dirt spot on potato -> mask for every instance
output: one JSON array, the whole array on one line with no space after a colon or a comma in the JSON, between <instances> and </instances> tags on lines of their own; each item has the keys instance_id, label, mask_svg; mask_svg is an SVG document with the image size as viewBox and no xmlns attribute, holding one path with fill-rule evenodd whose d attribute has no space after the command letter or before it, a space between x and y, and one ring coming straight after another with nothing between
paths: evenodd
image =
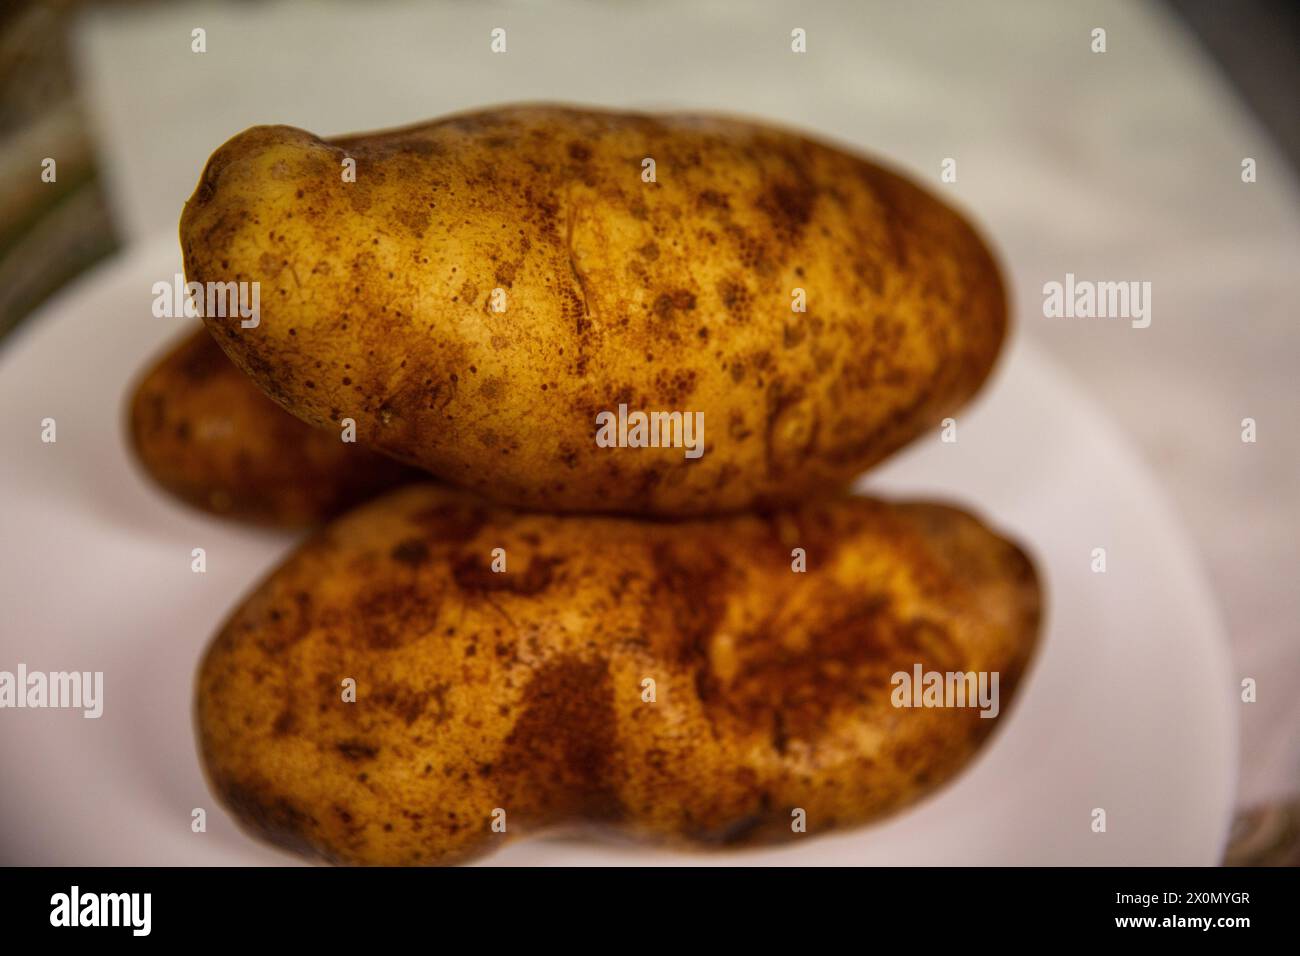
<instances>
[{"instance_id":1,"label":"dirt spot on potato","mask_svg":"<svg viewBox=\"0 0 1300 956\"><path fill-rule=\"evenodd\" d=\"M701 206L718 210L730 211L730 201L728 195L712 189L704 189L698 195L698 199Z\"/></svg>"},{"instance_id":2,"label":"dirt spot on potato","mask_svg":"<svg viewBox=\"0 0 1300 956\"><path fill-rule=\"evenodd\" d=\"M377 705L393 713L408 727L425 714L431 703L435 706L432 718L435 724L445 722L452 714L445 696L451 685L441 682L428 689L418 690L405 684L393 684L380 686L373 691L369 698Z\"/></svg>"},{"instance_id":3,"label":"dirt spot on potato","mask_svg":"<svg viewBox=\"0 0 1300 956\"><path fill-rule=\"evenodd\" d=\"M452 578L462 590L474 592L508 592L524 596L532 596L538 594L551 586L556 568L565 560L558 557L533 557L522 572L510 569L509 560L506 571L498 572L492 570L489 559L480 554L464 554L453 562Z\"/></svg>"},{"instance_id":4,"label":"dirt spot on potato","mask_svg":"<svg viewBox=\"0 0 1300 956\"><path fill-rule=\"evenodd\" d=\"M653 309L655 315L662 320L669 320L681 313L693 311L696 306L696 297L688 290L678 289L662 293L656 298Z\"/></svg>"},{"instance_id":5,"label":"dirt spot on potato","mask_svg":"<svg viewBox=\"0 0 1300 956\"><path fill-rule=\"evenodd\" d=\"M364 216L369 210L373 203L373 190L362 177L358 177L358 181L349 183L346 193L351 207L355 213Z\"/></svg>"},{"instance_id":6,"label":"dirt spot on potato","mask_svg":"<svg viewBox=\"0 0 1300 956\"><path fill-rule=\"evenodd\" d=\"M427 636L436 627L441 597L411 583L377 588L360 593L353 601L353 631L365 645L376 650L392 650Z\"/></svg>"},{"instance_id":7,"label":"dirt spot on potato","mask_svg":"<svg viewBox=\"0 0 1300 956\"><path fill-rule=\"evenodd\" d=\"M511 288L516 277L519 263L503 261L497 264L494 275L495 280L500 287Z\"/></svg>"},{"instance_id":8,"label":"dirt spot on potato","mask_svg":"<svg viewBox=\"0 0 1300 956\"><path fill-rule=\"evenodd\" d=\"M817 192L809 183L776 182L759 199L757 205L766 214L772 225L773 230L783 244L792 244L798 241L811 219Z\"/></svg>"},{"instance_id":9,"label":"dirt spot on potato","mask_svg":"<svg viewBox=\"0 0 1300 956\"><path fill-rule=\"evenodd\" d=\"M255 832L274 845L309 857L319 857L329 859L329 855L320 850L308 836L316 821L310 815L282 796L273 794L267 786L225 780L218 783L217 788L234 815Z\"/></svg>"},{"instance_id":10,"label":"dirt spot on potato","mask_svg":"<svg viewBox=\"0 0 1300 956\"><path fill-rule=\"evenodd\" d=\"M752 295L743 281L735 278L727 278L718 282L716 290L723 305L731 317L738 320L748 318L752 302Z\"/></svg>"},{"instance_id":11,"label":"dirt spot on potato","mask_svg":"<svg viewBox=\"0 0 1300 956\"><path fill-rule=\"evenodd\" d=\"M412 568L418 567L428 563L430 556L428 545L422 540L418 538L409 538L400 542L391 549L390 556L394 561Z\"/></svg>"},{"instance_id":12,"label":"dirt spot on potato","mask_svg":"<svg viewBox=\"0 0 1300 956\"><path fill-rule=\"evenodd\" d=\"M250 621L248 613L241 615L243 626L257 633L257 643L260 650L269 657L276 657L305 638L314 624L313 599L307 591L296 591L292 600L269 606ZM227 628L227 633L234 634L236 625L241 622L235 621Z\"/></svg>"},{"instance_id":13,"label":"dirt spot on potato","mask_svg":"<svg viewBox=\"0 0 1300 956\"><path fill-rule=\"evenodd\" d=\"M416 238L422 238L430 225L431 219L429 211L425 208L413 205L397 209L394 218Z\"/></svg>"},{"instance_id":14,"label":"dirt spot on potato","mask_svg":"<svg viewBox=\"0 0 1300 956\"><path fill-rule=\"evenodd\" d=\"M411 522L436 541L459 544L467 542L475 536L487 521L487 514L482 508L467 504L454 503L440 505L417 512L411 516Z\"/></svg>"},{"instance_id":15,"label":"dirt spot on potato","mask_svg":"<svg viewBox=\"0 0 1300 956\"><path fill-rule=\"evenodd\" d=\"M668 540L654 542L652 553L655 574L646 593L646 600L641 615L642 626L652 635L661 652L679 663L686 664L705 656L712 636L720 625L725 612L729 558L724 552L707 547L678 548Z\"/></svg>"},{"instance_id":16,"label":"dirt spot on potato","mask_svg":"<svg viewBox=\"0 0 1300 956\"><path fill-rule=\"evenodd\" d=\"M539 668L522 692L522 709L493 767L496 774L514 779L519 789L516 797L541 819L560 819L576 816L595 822L616 821L626 814L614 779L621 760L617 740L617 718L607 663L564 655Z\"/></svg>"},{"instance_id":17,"label":"dirt spot on potato","mask_svg":"<svg viewBox=\"0 0 1300 956\"><path fill-rule=\"evenodd\" d=\"M925 619L900 620L888 595L834 594L819 605L830 610L804 622L796 618L770 621L767 627L736 637L732 672L719 675L707 657L696 662L697 686L704 706L714 717L724 714L745 727L766 734L776 752L783 752L791 739L814 740L821 734L831 714L838 710L876 705L891 694L890 676L921 662L926 670L946 671L960 669L961 656L951 634L943 624Z\"/></svg>"},{"instance_id":18,"label":"dirt spot on potato","mask_svg":"<svg viewBox=\"0 0 1300 956\"><path fill-rule=\"evenodd\" d=\"M336 750L347 760L353 762L360 762L374 759L378 754L378 748L361 741L353 740L336 742Z\"/></svg>"},{"instance_id":19,"label":"dirt spot on potato","mask_svg":"<svg viewBox=\"0 0 1300 956\"><path fill-rule=\"evenodd\" d=\"M280 738L291 735L296 731L297 725L297 721L296 716L292 708L286 707L277 717L272 726L272 733L274 737Z\"/></svg>"},{"instance_id":20,"label":"dirt spot on potato","mask_svg":"<svg viewBox=\"0 0 1300 956\"><path fill-rule=\"evenodd\" d=\"M672 371L660 371L655 377L655 386L660 404L670 409L681 409L696 388L697 373L694 369L679 369ZM683 411L683 415L690 414L690 411Z\"/></svg>"}]
</instances>

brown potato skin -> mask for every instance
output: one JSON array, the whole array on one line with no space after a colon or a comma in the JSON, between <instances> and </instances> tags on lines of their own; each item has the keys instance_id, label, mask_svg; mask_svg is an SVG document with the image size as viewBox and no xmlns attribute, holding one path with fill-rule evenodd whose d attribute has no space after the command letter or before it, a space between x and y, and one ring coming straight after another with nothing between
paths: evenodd
<instances>
[{"instance_id":1,"label":"brown potato skin","mask_svg":"<svg viewBox=\"0 0 1300 956\"><path fill-rule=\"evenodd\" d=\"M959 214L906 179L839 148L773 126L707 115L655 115L547 106L515 106L459 115L411 128L326 141L292 126L254 127L215 151L181 218L180 238L190 281L260 281L261 324L244 330L237 319L205 319L230 357L282 406L317 426L352 416L363 442L503 503L547 510L696 515L799 502L812 493L831 491L941 422L976 392L995 362L1007 324L1000 272L984 242ZM704 412L705 453L689 461L681 448L598 448L596 415L622 403L630 410ZM644 157L656 159L656 183L641 181ZM508 296L505 313L493 312L490 295L499 288ZM807 312L792 312L793 289L806 290ZM341 179L344 157L356 160L356 182Z\"/></svg>"},{"instance_id":2,"label":"brown potato skin","mask_svg":"<svg viewBox=\"0 0 1300 956\"><path fill-rule=\"evenodd\" d=\"M548 515L502 509L446 487L412 484L329 524L270 576L234 613L209 646L196 684L196 722L202 759L212 788L246 828L265 839L312 857L347 864L450 864L471 860L518 836L556 828L612 828L649 841L705 848L792 841L791 810L804 808L810 835L862 824L906 806L957 774L1009 710L1036 643L1041 600L1033 565L1019 549L958 509L847 496L779 513L672 522ZM905 709L892 706L890 676L919 662L929 671L999 671L1001 716L987 720L972 709ZM492 832L491 815L499 807L507 812L507 833ZM790 570L794 547L806 548L807 572ZM507 571L490 571L493 548L506 549ZM341 699L344 678L356 680L356 702ZM645 678L656 681L655 702L642 701Z\"/></svg>"},{"instance_id":3,"label":"brown potato skin","mask_svg":"<svg viewBox=\"0 0 1300 956\"><path fill-rule=\"evenodd\" d=\"M265 396L225 355L201 325L169 350L145 373L131 396L127 425L136 458L154 481L184 502L212 513L249 522L284 527L314 525L395 486L429 476L340 438L339 432L314 428L291 416Z\"/></svg>"}]
</instances>

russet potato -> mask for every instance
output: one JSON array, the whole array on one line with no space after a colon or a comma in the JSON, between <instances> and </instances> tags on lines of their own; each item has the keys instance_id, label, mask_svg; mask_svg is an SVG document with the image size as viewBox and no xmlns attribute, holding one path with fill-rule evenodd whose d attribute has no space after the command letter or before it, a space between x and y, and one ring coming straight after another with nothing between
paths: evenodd
<instances>
[{"instance_id":1,"label":"russet potato","mask_svg":"<svg viewBox=\"0 0 1300 956\"><path fill-rule=\"evenodd\" d=\"M209 328L236 364L285 409L319 427L354 418L360 441L505 504L556 511L606 511L681 516L787 504L841 488L860 472L940 423L974 394L991 369L1005 333L1006 309L1000 274L985 244L961 215L907 179L850 152L786 130L730 118L522 106L468 113L401 130L327 140L287 126L255 127L232 138L213 154L182 216L180 232L187 278L200 283L259 282L259 320L206 315ZM638 447L636 430L599 443L600 417L620 414L676 414L703 425L701 454L688 455L675 419L660 438L668 447Z\"/></svg>"},{"instance_id":2,"label":"russet potato","mask_svg":"<svg viewBox=\"0 0 1300 956\"><path fill-rule=\"evenodd\" d=\"M158 359L140 380L130 398L128 426L135 457L153 480L176 496L194 506L219 515L273 526L294 527L317 523L379 493L420 477L418 471L342 439L339 429L316 429L291 416L266 397L225 355L201 325Z\"/></svg>"},{"instance_id":3,"label":"russet potato","mask_svg":"<svg viewBox=\"0 0 1300 956\"><path fill-rule=\"evenodd\" d=\"M200 751L212 787L245 828L310 857L351 864L448 864L470 860L524 834L577 828L612 829L653 842L692 847L742 846L802 839L865 823L909 805L960 772L1008 710L1035 647L1041 601L1033 566L1019 549L960 510L936 504L833 498L778 512L673 522L528 513L492 506L465 493L427 484L400 489L329 524L259 586L216 634L198 674L196 708ZM897 707L894 678L915 671L998 674L1000 699L992 720L971 707ZM806 833L791 826L802 811Z\"/></svg>"}]
</instances>

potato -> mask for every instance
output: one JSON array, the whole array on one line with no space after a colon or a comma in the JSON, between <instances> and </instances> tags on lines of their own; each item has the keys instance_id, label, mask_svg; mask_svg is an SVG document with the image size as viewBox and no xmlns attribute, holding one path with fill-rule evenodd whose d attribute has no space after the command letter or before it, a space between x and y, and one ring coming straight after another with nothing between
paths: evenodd
<instances>
[{"instance_id":1,"label":"potato","mask_svg":"<svg viewBox=\"0 0 1300 956\"><path fill-rule=\"evenodd\" d=\"M185 502L216 514L271 525L290 527L317 523L396 485L417 479L421 473L352 443L343 443L339 431L312 428L275 406L223 353L202 326L168 351L142 378L130 399L129 428L136 457L153 480Z\"/></svg>"},{"instance_id":2,"label":"potato","mask_svg":"<svg viewBox=\"0 0 1300 956\"><path fill-rule=\"evenodd\" d=\"M354 417L363 442L508 505L551 510L693 515L800 502L812 492L833 490L951 415L984 382L1002 343L1007 313L999 273L984 243L960 215L907 180L848 152L781 129L727 118L522 106L460 115L408 129L327 141L290 126L255 127L216 150L180 220L184 263L190 281L259 283L259 324L209 314L205 321L232 359L284 408L318 426Z\"/></svg>"},{"instance_id":3,"label":"potato","mask_svg":"<svg viewBox=\"0 0 1300 956\"><path fill-rule=\"evenodd\" d=\"M436 485L412 484L327 525L262 584L219 630L202 663L196 688L198 740L210 783L244 827L278 845L329 861L354 864L448 864L471 860L518 836L554 829L613 828L655 842L707 848L787 841L865 823L909 805L959 772L1006 713L1035 646L1040 610L1035 572L1026 555L966 514L942 505L843 497L782 512L674 522L518 513ZM895 707L895 674L997 672L1000 716L990 720L974 708ZM796 547L806 554L806 573L793 571ZM794 832L802 810L807 833Z\"/></svg>"}]
</instances>

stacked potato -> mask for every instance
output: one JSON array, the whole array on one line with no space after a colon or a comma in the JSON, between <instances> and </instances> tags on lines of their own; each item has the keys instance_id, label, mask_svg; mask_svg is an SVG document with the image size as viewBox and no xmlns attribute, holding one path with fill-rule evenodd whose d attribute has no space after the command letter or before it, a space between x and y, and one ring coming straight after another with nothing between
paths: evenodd
<instances>
[{"instance_id":1,"label":"stacked potato","mask_svg":"<svg viewBox=\"0 0 1300 956\"><path fill-rule=\"evenodd\" d=\"M661 842L712 845L781 841L862 823L912 802L959 771L997 722L973 708L896 706L898 672L997 672L1003 716L1036 642L1040 597L1033 567L1018 548L954 507L850 497L844 489L863 470L939 424L983 384L1004 338L1006 307L996 265L964 219L911 183L854 155L783 130L722 118L518 106L468 114L398 131L326 141L291 127L255 127L214 153L180 221L188 280L260 284L258 321L215 315L143 382L132 412L139 456L166 487L202 506L256 520L303 524L360 505L323 528L240 606L214 639L198 677L196 722L211 785L246 826L273 841L334 862L414 864L467 861L520 834L581 826L610 827ZM658 413L657 444L628 424Z\"/></svg>"}]
</instances>

